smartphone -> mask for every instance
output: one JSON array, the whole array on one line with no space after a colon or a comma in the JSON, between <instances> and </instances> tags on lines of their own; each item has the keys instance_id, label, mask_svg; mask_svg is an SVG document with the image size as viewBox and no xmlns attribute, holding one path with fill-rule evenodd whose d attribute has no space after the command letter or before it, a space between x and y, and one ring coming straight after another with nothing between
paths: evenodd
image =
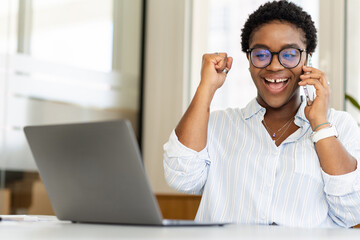
<instances>
[{"instance_id":1,"label":"smartphone","mask_svg":"<svg viewBox=\"0 0 360 240\"><path fill-rule=\"evenodd\" d=\"M312 85L306 85L302 87L305 94L307 103L308 105L312 105L313 102L316 96L316 91L314 86ZM305 65L306 66L312 67L312 63L311 56L310 54L307 54L307 59Z\"/></svg>"}]
</instances>

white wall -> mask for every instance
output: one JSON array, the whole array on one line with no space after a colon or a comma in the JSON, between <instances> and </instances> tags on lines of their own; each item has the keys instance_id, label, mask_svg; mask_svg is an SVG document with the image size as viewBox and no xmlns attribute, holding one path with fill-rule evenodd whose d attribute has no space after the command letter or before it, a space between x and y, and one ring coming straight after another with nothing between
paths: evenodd
<instances>
[{"instance_id":1,"label":"white wall","mask_svg":"<svg viewBox=\"0 0 360 240\"><path fill-rule=\"evenodd\" d=\"M338 110L344 110L344 70L345 72L344 61L345 52L344 54L345 34L344 20L345 12L345 0L320 0L320 22L318 31L319 41L319 68L326 73L327 78L330 83L331 93L331 97L330 102L331 106Z\"/></svg>"},{"instance_id":2,"label":"white wall","mask_svg":"<svg viewBox=\"0 0 360 240\"><path fill-rule=\"evenodd\" d=\"M163 175L163 167L162 163L163 157L163 145L166 141L182 115L184 106L184 97L188 75L188 69L189 63L184 59L188 59L189 49L188 45L189 37L186 33L188 32L188 17L189 1L149 0L147 4L145 59L145 85L143 131L143 154L146 170L150 179L154 191L158 193L175 192L170 189L165 182Z\"/></svg>"}]
</instances>

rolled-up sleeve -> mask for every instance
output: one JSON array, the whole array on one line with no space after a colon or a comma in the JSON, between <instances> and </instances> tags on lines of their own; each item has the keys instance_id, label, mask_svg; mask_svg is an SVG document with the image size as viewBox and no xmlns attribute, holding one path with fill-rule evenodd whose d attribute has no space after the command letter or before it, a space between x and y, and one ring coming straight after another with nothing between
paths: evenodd
<instances>
[{"instance_id":1,"label":"rolled-up sleeve","mask_svg":"<svg viewBox=\"0 0 360 240\"><path fill-rule=\"evenodd\" d=\"M325 185L324 189L329 205L330 209L329 214L332 219L339 225L345 227L351 227L360 223L360 170L358 167L355 171L344 175L336 176L332 176L327 174L323 171L323 177Z\"/></svg>"},{"instance_id":2,"label":"rolled-up sleeve","mask_svg":"<svg viewBox=\"0 0 360 240\"><path fill-rule=\"evenodd\" d=\"M207 179L208 171L210 164L210 158L208 153L207 146L199 152L193 150L183 145L178 139L174 130L173 130L170 136L169 140L164 146L164 160L163 162L164 166L165 178L167 182L170 186L178 191L190 194L202 194L203 188Z\"/></svg>"},{"instance_id":3,"label":"rolled-up sleeve","mask_svg":"<svg viewBox=\"0 0 360 240\"><path fill-rule=\"evenodd\" d=\"M348 125L343 129L347 129L342 134L347 136L343 140L344 147L348 152L351 155L357 160L357 168L355 171L342 175L330 175L322 171L322 175L324 183L324 191L326 195L329 206L329 216L339 225L343 227L351 227L360 223L360 147L360 130L355 122L348 118L348 119L342 123Z\"/></svg>"}]
</instances>

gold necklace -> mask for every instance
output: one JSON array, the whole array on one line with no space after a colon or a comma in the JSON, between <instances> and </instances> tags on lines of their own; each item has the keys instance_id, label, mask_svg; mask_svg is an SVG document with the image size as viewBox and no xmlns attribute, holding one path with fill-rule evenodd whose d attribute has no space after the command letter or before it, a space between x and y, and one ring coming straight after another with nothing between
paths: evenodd
<instances>
[{"instance_id":1,"label":"gold necklace","mask_svg":"<svg viewBox=\"0 0 360 240\"><path fill-rule=\"evenodd\" d=\"M272 137L274 142L276 142L282 135L283 137L283 135L289 127L291 122L291 119L292 121L294 117L291 118L280 128L275 132L274 133L266 123L265 118L263 120L264 125L267 130L269 133L273 132L273 134L271 134L271 138ZM276 137L276 133L280 132L283 128L284 128L286 127L285 131L277 138Z\"/></svg>"}]
</instances>

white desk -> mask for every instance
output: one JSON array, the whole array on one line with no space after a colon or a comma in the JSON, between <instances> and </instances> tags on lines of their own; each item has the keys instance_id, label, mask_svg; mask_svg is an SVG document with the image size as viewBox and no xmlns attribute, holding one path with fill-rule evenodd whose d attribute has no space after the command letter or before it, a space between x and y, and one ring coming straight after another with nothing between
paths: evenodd
<instances>
[{"instance_id":1,"label":"white desk","mask_svg":"<svg viewBox=\"0 0 360 240\"><path fill-rule=\"evenodd\" d=\"M360 240L360 229L309 229L291 228L275 226L243 225L228 225L221 227L160 227L138 226L109 225L95 224L85 224L55 221L47 222L5 222L0 222L0 238L13 240L24 239L48 240L51 239L132 239L213 239L221 240L226 239L241 239L278 240L283 239L298 240L313 239L319 240L324 239L329 240L333 239L340 240L344 239L349 240L353 239Z\"/></svg>"}]
</instances>

